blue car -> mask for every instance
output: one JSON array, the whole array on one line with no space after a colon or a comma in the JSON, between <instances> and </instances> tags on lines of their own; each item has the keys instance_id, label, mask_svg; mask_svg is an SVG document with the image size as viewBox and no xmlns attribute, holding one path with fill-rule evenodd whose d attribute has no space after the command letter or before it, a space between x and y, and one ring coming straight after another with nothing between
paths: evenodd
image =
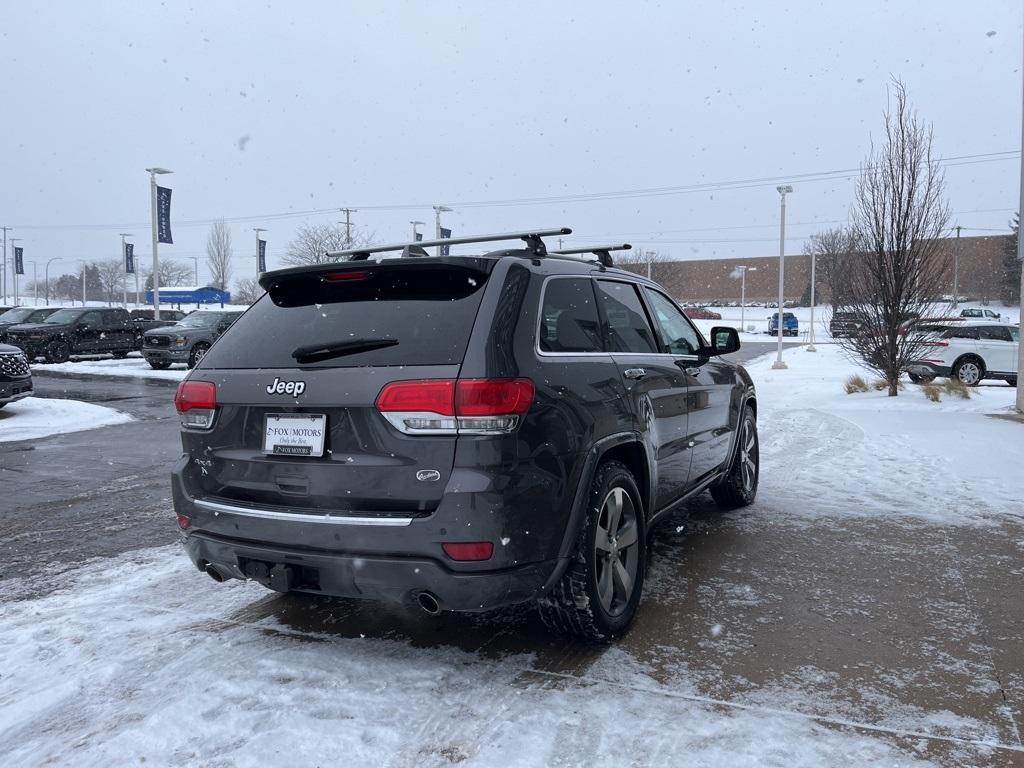
<instances>
[{"instance_id":1,"label":"blue car","mask_svg":"<svg viewBox=\"0 0 1024 768\"><path fill-rule=\"evenodd\" d=\"M783 312L783 336L798 336L799 330L798 321L796 317L793 313ZM768 318L769 322L768 331L769 335L776 336L778 331L778 313L772 315Z\"/></svg>"}]
</instances>

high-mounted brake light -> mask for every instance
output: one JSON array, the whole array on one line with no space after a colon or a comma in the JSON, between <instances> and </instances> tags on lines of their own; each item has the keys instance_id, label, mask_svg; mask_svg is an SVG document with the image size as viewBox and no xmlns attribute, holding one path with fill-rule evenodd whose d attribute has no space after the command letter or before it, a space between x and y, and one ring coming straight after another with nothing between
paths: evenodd
<instances>
[{"instance_id":1,"label":"high-mounted brake light","mask_svg":"<svg viewBox=\"0 0 1024 768\"><path fill-rule=\"evenodd\" d=\"M501 434L513 431L532 403L535 391L533 383L528 379L433 379L393 382L384 386L378 395L375 405L390 423L405 434Z\"/></svg>"},{"instance_id":2,"label":"high-mounted brake light","mask_svg":"<svg viewBox=\"0 0 1024 768\"><path fill-rule=\"evenodd\" d=\"M350 271L343 271L327 273L322 278L327 282L338 282L364 280L369 276L370 272L365 270L357 271L348 270Z\"/></svg>"},{"instance_id":3,"label":"high-mounted brake light","mask_svg":"<svg viewBox=\"0 0 1024 768\"><path fill-rule=\"evenodd\" d=\"M217 406L216 395L216 385L211 382L185 380L178 385L175 397L175 407L180 416L182 426L191 429L209 429L212 425Z\"/></svg>"}]
</instances>

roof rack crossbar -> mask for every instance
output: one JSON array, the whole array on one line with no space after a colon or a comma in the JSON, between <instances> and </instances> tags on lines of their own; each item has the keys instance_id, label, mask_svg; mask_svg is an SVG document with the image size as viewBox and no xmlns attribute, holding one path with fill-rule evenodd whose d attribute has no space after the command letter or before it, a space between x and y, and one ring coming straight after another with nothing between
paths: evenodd
<instances>
[{"instance_id":1,"label":"roof rack crossbar","mask_svg":"<svg viewBox=\"0 0 1024 768\"><path fill-rule=\"evenodd\" d=\"M632 245L628 243L585 247L573 249L560 249L555 251L551 251L551 255L573 255L590 253L598 257L598 260L601 265L607 267L613 267L613 262L610 253L612 251L632 250Z\"/></svg>"},{"instance_id":2,"label":"roof rack crossbar","mask_svg":"<svg viewBox=\"0 0 1024 768\"><path fill-rule=\"evenodd\" d=\"M546 255L547 251L541 238L571 234L572 230L566 227L553 229L524 231L474 236L408 242L369 246L328 252L324 255L330 258L338 258L349 257L353 260L367 260L371 254L399 251L416 248L421 249L431 247L514 240L523 240L529 249L539 256Z\"/></svg>"}]
</instances>

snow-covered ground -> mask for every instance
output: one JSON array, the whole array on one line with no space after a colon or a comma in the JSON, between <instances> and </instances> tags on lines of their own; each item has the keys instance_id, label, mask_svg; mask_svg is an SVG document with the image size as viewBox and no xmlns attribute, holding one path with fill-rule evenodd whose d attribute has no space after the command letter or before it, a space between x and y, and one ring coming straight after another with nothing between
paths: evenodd
<instances>
[{"instance_id":1,"label":"snow-covered ground","mask_svg":"<svg viewBox=\"0 0 1024 768\"><path fill-rule=\"evenodd\" d=\"M275 597L257 585L237 582L216 585L193 568L176 546L138 551L65 574L46 596L19 599L19 581L0 582L0 764L102 766L123 764L257 766L270 764L372 766L726 765L745 766L918 765L932 739L965 736L959 763L993 759L992 747L1011 760L1024 757L1016 745L971 742L970 733L992 733L946 710L937 691L935 709L918 712L910 728L889 714L877 723L816 716L807 702L816 691L829 689L828 677L816 670L742 694L709 696L681 661L669 679L656 675L626 643L594 653L584 672L552 672L539 663L544 641L520 651L468 647L442 631L426 648L394 632L366 636L341 602L313 611L311 599ZM789 526L793 534L869 518L876 525L991 526L1024 517L1024 426L985 415L1007 410L1015 390L1002 385L976 388L969 402L947 397L932 404L911 384L894 400L876 392L845 395L842 380L857 369L834 346L822 345L817 353L790 347L785 371L772 371L770 356L748 366L758 388L762 442L761 487L758 504L734 518L737 525ZM727 632L713 658L727 658L730 640ZM671 631L689 635L707 630L686 624ZM738 645L737 652L768 653ZM744 562L746 578L757 563Z\"/></svg>"},{"instance_id":2,"label":"snow-covered ground","mask_svg":"<svg viewBox=\"0 0 1024 768\"><path fill-rule=\"evenodd\" d=\"M49 399L30 397L6 405L0 412L0 443L36 439L55 434L75 432L132 421L132 416L108 407L72 400Z\"/></svg>"},{"instance_id":3,"label":"snow-covered ground","mask_svg":"<svg viewBox=\"0 0 1024 768\"><path fill-rule=\"evenodd\" d=\"M69 362L57 364L33 363L32 368L33 372L51 372L80 376L111 376L127 378L159 379L177 381L183 380L190 371L183 365L175 365L168 369L162 370L153 369L142 357L133 353L123 359L101 358L84 358Z\"/></svg>"}]
</instances>

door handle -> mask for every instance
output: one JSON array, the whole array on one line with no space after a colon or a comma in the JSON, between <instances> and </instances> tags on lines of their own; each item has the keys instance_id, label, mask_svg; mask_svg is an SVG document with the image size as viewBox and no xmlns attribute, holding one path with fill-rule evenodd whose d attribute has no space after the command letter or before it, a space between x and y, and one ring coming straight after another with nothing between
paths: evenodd
<instances>
[{"instance_id":1,"label":"door handle","mask_svg":"<svg viewBox=\"0 0 1024 768\"><path fill-rule=\"evenodd\" d=\"M625 370L623 375L627 378L636 380L641 379L646 375L647 371L643 368L631 368Z\"/></svg>"}]
</instances>

